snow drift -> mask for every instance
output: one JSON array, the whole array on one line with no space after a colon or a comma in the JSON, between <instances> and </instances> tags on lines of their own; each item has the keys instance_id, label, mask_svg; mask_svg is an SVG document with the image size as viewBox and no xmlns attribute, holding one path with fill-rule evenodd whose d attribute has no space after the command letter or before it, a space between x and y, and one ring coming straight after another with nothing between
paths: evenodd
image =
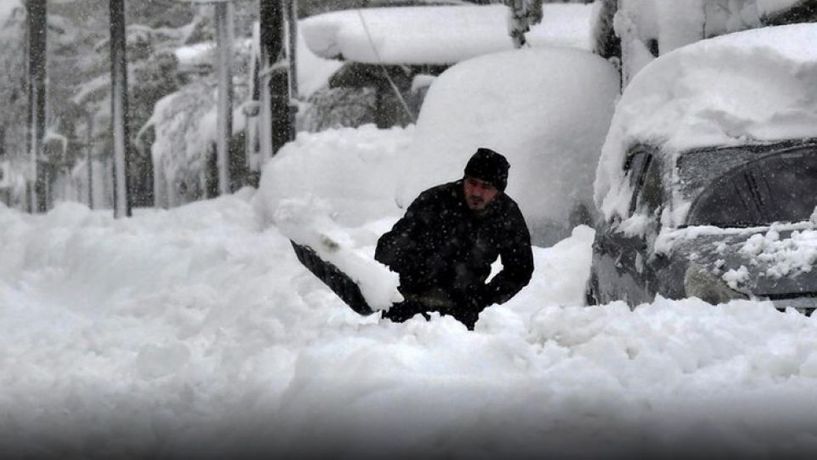
<instances>
[{"instance_id":1,"label":"snow drift","mask_svg":"<svg viewBox=\"0 0 817 460\"><path fill-rule=\"evenodd\" d=\"M631 457L636 455L809 457L817 448L817 406L813 395L817 380L816 319L774 310L769 304L744 301L714 307L697 300L671 301L661 299L632 311L621 302L594 308L580 307L594 231L579 226L569 238L548 249L535 248L535 271L531 284L506 304L483 312L474 333L450 318L413 319L401 325L353 313L297 262L287 240L276 228L265 228L252 203L262 197L247 189L236 195L165 210L138 210L134 218L116 220L108 213L65 202L46 215L26 215L0 205L0 408L0 452L8 458L162 458L302 456L495 457Z\"/></svg>"}]
</instances>

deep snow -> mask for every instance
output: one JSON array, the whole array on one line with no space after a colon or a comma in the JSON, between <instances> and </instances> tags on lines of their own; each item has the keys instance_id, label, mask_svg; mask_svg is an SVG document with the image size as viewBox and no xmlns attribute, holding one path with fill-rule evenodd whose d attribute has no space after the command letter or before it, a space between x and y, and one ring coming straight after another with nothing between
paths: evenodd
<instances>
[{"instance_id":1,"label":"deep snow","mask_svg":"<svg viewBox=\"0 0 817 460\"><path fill-rule=\"evenodd\" d=\"M812 457L817 449L817 320L791 311L779 313L766 302L735 301L716 307L691 299L676 301L660 299L632 310L620 302L589 308L581 306L593 232L585 226L551 248L535 248L536 271L530 285L508 303L484 311L473 333L449 318L416 319L400 324L354 314L297 262L282 231L296 238L328 233L346 246L348 256L367 261L375 238L401 214L397 204L356 185L355 177L393 179L405 173L391 159L410 145L411 129L386 131L365 127L300 138L278 157L289 185L305 198L273 209L276 184L267 178L262 188L168 210L138 209L132 219L114 221L109 211L93 211L74 203L63 203L46 215L32 216L0 206L0 454L5 458L38 457L113 458L198 456L224 457L312 453L346 457L427 455L436 457L563 456L673 456ZM352 154L325 165L325 148L344 144ZM314 178L319 165L335 173L350 173ZM307 226L287 225L306 218Z\"/></svg>"},{"instance_id":2,"label":"deep snow","mask_svg":"<svg viewBox=\"0 0 817 460\"><path fill-rule=\"evenodd\" d=\"M620 456L644 453L716 453L753 456L806 454L817 449L817 326L813 318L773 310L769 304L737 301L716 308L697 300L671 301L661 299L632 311L621 302L590 308L580 306L589 263L593 231L585 226L552 248L535 248L536 271L531 284L507 304L485 310L473 333L450 318L415 319L403 324L354 314L296 261L288 242L262 212L267 194L246 189L234 195L168 210L137 210L134 218L115 221L108 211L91 211L79 204L64 203L46 215L34 216L0 207L0 387L0 452L8 455L147 456L298 454L480 456L539 454ZM379 135L382 152L403 141L405 132L397 131L369 135L371 153ZM371 237L392 223L374 214L361 217ZM362 255L367 252L364 239L349 244ZM304 172L292 182L311 183Z\"/></svg>"}]
</instances>

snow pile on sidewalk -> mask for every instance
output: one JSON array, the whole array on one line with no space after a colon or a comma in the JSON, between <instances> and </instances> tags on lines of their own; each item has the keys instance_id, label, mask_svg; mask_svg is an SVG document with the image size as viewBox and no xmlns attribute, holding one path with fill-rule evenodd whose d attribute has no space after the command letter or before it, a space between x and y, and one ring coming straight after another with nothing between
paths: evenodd
<instances>
[{"instance_id":1,"label":"snow pile on sidewalk","mask_svg":"<svg viewBox=\"0 0 817 460\"><path fill-rule=\"evenodd\" d=\"M536 272L530 285L507 304L484 311L474 333L450 318L414 319L402 324L354 314L297 262L287 239L274 227L265 227L252 204L259 196L246 189L237 195L168 210L142 210L126 221L73 204L62 204L45 216L29 216L0 206L0 408L0 451L4 456L145 457L171 458L204 455L218 457L321 454L353 457L381 455L454 457L544 455L610 456L657 453L788 456L817 450L817 357L815 320L792 312L780 314L767 304L738 301L716 308L696 300L656 302L631 311L622 302L595 308L579 307L588 271L593 230L583 226L551 249L535 249Z\"/></svg>"}]
</instances>

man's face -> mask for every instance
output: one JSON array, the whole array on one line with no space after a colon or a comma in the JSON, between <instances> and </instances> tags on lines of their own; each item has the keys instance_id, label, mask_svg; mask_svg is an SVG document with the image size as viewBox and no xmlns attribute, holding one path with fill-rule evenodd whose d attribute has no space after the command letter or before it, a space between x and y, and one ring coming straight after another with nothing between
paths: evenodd
<instances>
[{"instance_id":1,"label":"man's face","mask_svg":"<svg viewBox=\"0 0 817 460\"><path fill-rule=\"evenodd\" d=\"M489 182L484 181L473 177L467 176L464 181L464 192L466 204L471 210L479 212L485 210L494 199L499 192L495 186Z\"/></svg>"}]
</instances>

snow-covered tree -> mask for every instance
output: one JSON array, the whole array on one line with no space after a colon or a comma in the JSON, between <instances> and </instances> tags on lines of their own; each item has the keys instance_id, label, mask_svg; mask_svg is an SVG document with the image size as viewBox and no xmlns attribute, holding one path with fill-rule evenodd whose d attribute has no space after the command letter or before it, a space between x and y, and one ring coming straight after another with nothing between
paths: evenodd
<instances>
[{"instance_id":1,"label":"snow-covered tree","mask_svg":"<svg viewBox=\"0 0 817 460\"><path fill-rule=\"evenodd\" d=\"M27 139L26 135L27 131L26 118L23 114L27 113L27 91L25 46L24 40L25 14L21 7L13 10L8 18L0 24L0 41L3 45L0 49L0 68L4 69L5 75L0 81L0 103L4 108L0 113L0 128L3 133L0 146L3 156L0 161L5 164L2 182L5 188L4 197L8 204L15 206L23 206L25 183L23 178L24 174Z\"/></svg>"}]
</instances>

